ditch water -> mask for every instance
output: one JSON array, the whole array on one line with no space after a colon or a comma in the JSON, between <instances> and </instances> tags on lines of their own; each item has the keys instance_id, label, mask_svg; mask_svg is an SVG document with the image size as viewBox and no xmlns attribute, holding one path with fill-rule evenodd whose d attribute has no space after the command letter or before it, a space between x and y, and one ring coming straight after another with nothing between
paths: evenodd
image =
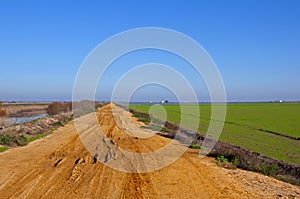
<instances>
[{"instance_id":1,"label":"ditch water","mask_svg":"<svg viewBox=\"0 0 300 199\"><path fill-rule=\"evenodd\" d=\"M47 114L39 114L41 115L37 115L29 117L16 117L6 118L4 121L4 125L5 127L17 124L25 123L31 121L35 120L36 119L44 118L45 117L49 115Z\"/></svg>"}]
</instances>

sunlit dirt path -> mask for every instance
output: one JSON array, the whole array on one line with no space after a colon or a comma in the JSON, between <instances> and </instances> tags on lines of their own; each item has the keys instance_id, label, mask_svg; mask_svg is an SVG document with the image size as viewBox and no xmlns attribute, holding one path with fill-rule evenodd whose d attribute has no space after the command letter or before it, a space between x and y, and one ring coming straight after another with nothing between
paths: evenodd
<instances>
[{"instance_id":1,"label":"sunlit dirt path","mask_svg":"<svg viewBox=\"0 0 300 199\"><path fill-rule=\"evenodd\" d=\"M233 170L228 170L217 166L212 158L199 159L197 150L189 149L178 159L167 167L155 171L144 173L132 173L119 171L111 168L96 160L95 155L86 150L77 132L73 121L59 129L49 136L31 143L24 147L9 150L0 154L0 198L300 198L300 188L259 174L237 169ZM129 113L113 104L109 104L98 111L97 115L100 125L108 140L116 146L127 151L142 153L152 152L169 143L169 139L154 134L147 138L147 131L141 130L143 139L135 137L139 134L139 123L134 120ZM95 130L97 123L90 123L82 135L89 135ZM92 121L95 113L83 116L85 121ZM112 106L117 116L114 120L111 110ZM116 123L121 122L124 128L120 129ZM106 159L115 158L112 152Z\"/></svg>"}]
</instances>

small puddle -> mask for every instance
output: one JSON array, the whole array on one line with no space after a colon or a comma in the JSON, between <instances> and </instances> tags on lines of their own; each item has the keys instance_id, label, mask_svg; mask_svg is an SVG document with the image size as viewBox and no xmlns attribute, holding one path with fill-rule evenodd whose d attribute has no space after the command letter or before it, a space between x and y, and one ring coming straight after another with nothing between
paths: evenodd
<instances>
[{"instance_id":1,"label":"small puddle","mask_svg":"<svg viewBox=\"0 0 300 199\"><path fill-rule=\"evenodd\" d=\"M5 127L13 125L18 124L24 123L32 121L36 119L44 118L45 117L49 115L47 114L39 114L41 115L37 115L29 117L15 117L5 118L3 122L3 123Z\"/></svg>"}]
</instances>

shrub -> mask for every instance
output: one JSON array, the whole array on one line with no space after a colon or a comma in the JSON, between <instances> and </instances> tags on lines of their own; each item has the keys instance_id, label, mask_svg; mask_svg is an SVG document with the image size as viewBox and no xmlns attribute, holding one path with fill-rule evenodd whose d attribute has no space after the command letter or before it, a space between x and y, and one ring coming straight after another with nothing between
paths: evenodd
<instances>
[{"instance_id":1,"label":"shrub","mask_svg":"<svg viewBox=\"0 0 300 199\"><path fill-rule=\"evenodd\" d=\"M86 114L93 112L94 112L99 108L108 103L105 103L97 102L89 100L81 100L83 101L73 102L72 107L73 116L74 118L79 117Z\"/></svg>"},{"instance_id":2,"label":"shrub","mask_svg":"<svg viewBox=\"0 0 300 199\"><path fill-rule=\"evenodd\" d=\"M4 134L0 134L0 144L7 145L9 145L11 143L12 139L9 135L6 134L2 135Z\"/></svg>"},{"instance_id":3,"label":"shrub","mask_svg":"<svg viewBox=\"0 0 300 199\"><path fill-rule=\"evenodd\" d=\"M218 162L228 162L228 159L222 155L223 156L219 156L216 158Z\"/></svg>"},{"instance_id":4,"label":"shrub","mask_svg":"<svg viewBox=\"0 0 300 199\"><path fill-rule=\"evenodd\" d=\"M0 109L0 117L2 118L6 116L7 116L7 111L4 109Z\"/></svg>"},{"instance_id":5,"label":"shrub","mask_svg":"<svg viewBox=\"0 0 300 199\"><path fill-rule=\"evenodd\" d=\"M239 163L239 159L237 157L233 156L226 156L223 155L216 157L216 159L219 163L223 163L225 162L229 163L233 165L237 165Z\"/></svg>"},{"instance_id":6,"label":"shrub","mask_svg":"<svg viewBox=\"0 0 300 199\"><path fill-rule=\"evenodd\" d=\"M256 171L263 173L264 175L273 176L275 175L276 171L276 167L273 165L269 165L265 163L263 163L259 165L255 165L257 166L253 169Z\"/></svg>"},{"instance_id":7,"label":"shrub","mask_svg":"<svg viewBox=\"0 0 300 199\"><path fill-rule=\"evenodd\" d=\"M237 165L239 163L239 159L236 157L234 157L234 158L230 160L230 163L234 165Z\"/></svg>"},{"instance_id":8,"label":"shrub","mask_svg":"<svg viewBox=\"0 0 300 199\"><path fill-rule=\"evenodd\" d=\"M60 103L62 102L54 102L50 104L49 104L47 109L47 113L50 115L54 115L65 112L71 111L72 107L72 103L70 102Z\"/></svg>"},{"instance_id":9,"label":"shrub","mask_svg":"<svg viewBox=\"0 0 300 199\"><path fill-rule=\"evenodd\" d=\"M137 120L147 125L150 124L151 120L149 116L146 114L138 112L132 112L133 116L139 119Z\"/></svg>"},{"instance_id":10,"label":"shrub","mask_svg":"<svg viewBox=\"0 0 300 199\"><path fill-rule=\"evenodd\" d=\"M24 146L28 144L28 142L27 138L23 135L19 136L16 138L16 143L20 146Z\"/></svg>"},{"instance_id":11,"label":"shrub","mask_svg":"<svg viewBox=\"0 0 300 199\"><path fill-rule=\"evenodd\" d=\"M7 111L5 109L1 109L1 107L3 103L0 101L0 118L6 117L7 115Z\"/></svg>"}]
</instances>

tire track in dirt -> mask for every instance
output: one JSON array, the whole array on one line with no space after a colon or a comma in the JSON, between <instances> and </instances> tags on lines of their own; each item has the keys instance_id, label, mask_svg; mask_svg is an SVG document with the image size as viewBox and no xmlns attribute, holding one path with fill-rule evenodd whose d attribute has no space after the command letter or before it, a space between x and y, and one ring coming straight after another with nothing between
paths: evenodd
<instances>
[{"instance_id":1,"label":"tire track in dirt","mask_svg":"<svg viewBox=\"0 0 300 199\"><path fill-rule=\"evenodd\" d=\"M88 123L81 127L82 133L79 137L73 122L59 129L49 136L31 143L25 147L12 149L0 154L0 198L296 198L300 198L300 191L298 187L255 173L238 170L229 170L216 166L212 158L199 159L197 150L188 149L183 156L165 168L145 173L128 173L113 169L98 161L93 161L97 158L108 163L117 159L127 168L135 171L133 160L129 162L122 150L138 153L150 153L159 149L171 141L145 129L139 129L140 124L130 117L129 113L111 104L101 108L97 114L98 121L105 136L97 135L96 130L97 122L92 119L96 114L90 114L82 117ZM87 150L81 140L87 141L87 145L92 146L92 154ZM146 166L145 160L140 159L140 164ZM111 109L115 110L117 117L113 117ZM153 164L160 160L153 160ZM143 138L137 137L140 134Z\"/></svg>"},{"instance_id":2,"label":"tire track in dirt","mask_svg":"<svg viewBox=\"0 0 300 199\"><path fill-rule=\"evenodd\" d=\"M126 173L123 179L122 188L121 198L143 198L143 196L147 196L151 198L156 198L157 196L154 187L151 182L150 176L146 173L142 174L138 173ZM131 151L138 153L142 152L133 140L129 138L127 134L120 135L119 131L122 131L119 126L115 126L117 125L115 120L121 119L118 117L113 120L107 120L107 118L113 118L112 112L110 110L105 112L100 112L103 114L98 115L98 119L101 125L105 123L109 126L105 132L107 138L110 138L110 142L113 144L120 144L121 137L129 142L128 146L132 146ZM111 152L109 149L108 155L112 158ZM117 123L121 124L121 121L117 121ZM131 163L131 167L133 167L134 163ZM100 119L104 116L104 120ZM102 124L101 121L105 121ZM121 155L124 156L124 154Z\"/></svg>"}]
</instances>

